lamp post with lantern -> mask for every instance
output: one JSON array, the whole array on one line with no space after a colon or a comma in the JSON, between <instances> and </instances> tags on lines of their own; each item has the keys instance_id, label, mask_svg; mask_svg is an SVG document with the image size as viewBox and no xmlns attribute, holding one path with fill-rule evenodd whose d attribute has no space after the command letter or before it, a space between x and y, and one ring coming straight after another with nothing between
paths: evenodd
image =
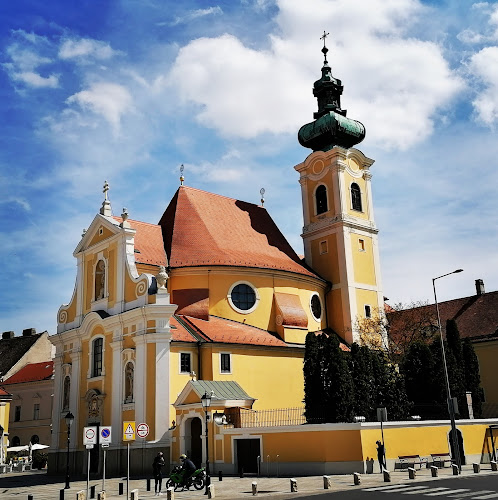
<instances>
[{"instance_id":1,"label":"lamp post with lantern","mask_svg":"<svg viewBox=\"0 0 498 500\"><path fill-rule=\"evenodd\" d=\"M65 489L69 489L70 487L70 478L69 459L70 437L70 432L71 426L74 420L74 416L70 411L66 414L65 419L65 420L67 427L67 447L66 470L66 476Z\"/></svg>"},{"instance_id":2,"label":"lamp post with lantern","mask_svg":"<svg viewBox=\"0 0 498 500\"><path fill-rule=\"evenodd\" d=\"M210 471L209 456L208 433L208 426L209 416L208 411L211 404L211 398L212 396L205 391L204 395L201 397L201 401L203 409L205 413L205 425L206 429L205 433L206 441L206 485L205 494L208 495L208 490L210 483Z\"/></svg>"},{"instance_id":3,"label":"lamp post with lantern","mask_svg":"<svg viewBox=\"0 0 498 500\"><path fill-rule=\"evenodd\" d=\"M451 423L451 428L454 458L460 472L461 474L461 461L456 432L455 412L454 401L451 395L451 392L448 373L442 330L438 301L437 301L435 281L446 276L462 272L464 269L459 269L445 274L432 279L433 285L434 296L437 313L438 327L439 329L444 371L446 387L448 409Z\"/></svg>"}]
</instances>

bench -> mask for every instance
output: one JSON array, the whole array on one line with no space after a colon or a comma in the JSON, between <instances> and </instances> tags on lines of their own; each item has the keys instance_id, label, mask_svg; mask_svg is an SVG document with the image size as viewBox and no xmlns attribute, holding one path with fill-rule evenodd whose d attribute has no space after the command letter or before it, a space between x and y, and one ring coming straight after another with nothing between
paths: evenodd
<instances>
[{"instance_id":1,"label":"bench","mask_svg":"<svg viewBox=\"0 0 498 500\"><path fill-rule=\"evenodd\" d=\"M395 469L400 468L398 469L403 469L414 468L417 464L421 470L423 464L428 468L428 463L427 458L416 455L405 455L403 456L398 456L398 460L395 464Z\"/></svg>"},{"instance_id":2,"label":"bench","mask_svg":"<svg viewBox=\"0 0 498 500\"><path fill-rule=\"evenodd\" d=\"M431 454L432 464L435 466L439 468L444 468L446 462L451 463L452 461L450 455L451 454L447 452L445 453L436 453Z\"/></svg>"}]
</instances>

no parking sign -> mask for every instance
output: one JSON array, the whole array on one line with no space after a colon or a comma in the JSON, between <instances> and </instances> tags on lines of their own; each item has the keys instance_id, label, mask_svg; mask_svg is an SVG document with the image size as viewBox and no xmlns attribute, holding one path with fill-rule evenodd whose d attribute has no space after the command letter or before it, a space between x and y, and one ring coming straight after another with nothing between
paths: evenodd
<instances>
[{"instance_id":1,"label":"no parking sign","mask_svg":"<svg viewBox=\"0 0 498 500\"><path fill-rule=\"evenodd\" d=\"M102 445L109 445L111 442L111 427L109 426L107 427L102 427L100 428L99 439L99 443Z\"/></svg>"}]
</instances>

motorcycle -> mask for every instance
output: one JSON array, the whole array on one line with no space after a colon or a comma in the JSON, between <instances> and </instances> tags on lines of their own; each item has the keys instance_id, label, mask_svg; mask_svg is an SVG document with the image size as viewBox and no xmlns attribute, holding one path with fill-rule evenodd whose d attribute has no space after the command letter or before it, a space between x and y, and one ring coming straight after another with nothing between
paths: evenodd
<instances>
[{"instance_id":1,"label":"motorcycle","mask_svg":"<svg viewBox=\"0 0 498 500\"><path fill-rule=\"evenodd\" d=\"M194 486L195 490L200 490L205 487L206 473L204 468L200 468L195 471L187 481L185 485L186 488L190 488L190 486ZM184 472L180 466L175 466L172 470L169 478L166 484L166 488L174 487L175 490L182 485L183 481Z\"/></svg>"}]
</instances>

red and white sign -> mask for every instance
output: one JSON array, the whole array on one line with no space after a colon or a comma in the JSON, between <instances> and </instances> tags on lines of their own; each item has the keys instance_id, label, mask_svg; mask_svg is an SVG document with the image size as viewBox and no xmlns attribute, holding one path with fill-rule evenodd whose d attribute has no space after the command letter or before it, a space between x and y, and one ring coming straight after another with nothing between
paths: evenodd
<instances>
[{"instance_id":1,"label":"red and white sign","mask_svg":"<svg viewBox=\"0 0 498 500\"><path fill-rule=\"evenodd\" d=\"M97 427L84 427L83 438L83 444L86 445L93 445L97 444Z\"/></svg>"},{"instance_id":2,"label":"red and white sign","mask_svg":"<svg viewBox=\"0 0 498 500\"><path fill-rule=\"evenodd\" d=\"M148 424L144 423L141 423L137 426L136 431L137 435L141 438L144 438L148 436L149 432L149 428Z\"/></svg>"}]
</instances>

